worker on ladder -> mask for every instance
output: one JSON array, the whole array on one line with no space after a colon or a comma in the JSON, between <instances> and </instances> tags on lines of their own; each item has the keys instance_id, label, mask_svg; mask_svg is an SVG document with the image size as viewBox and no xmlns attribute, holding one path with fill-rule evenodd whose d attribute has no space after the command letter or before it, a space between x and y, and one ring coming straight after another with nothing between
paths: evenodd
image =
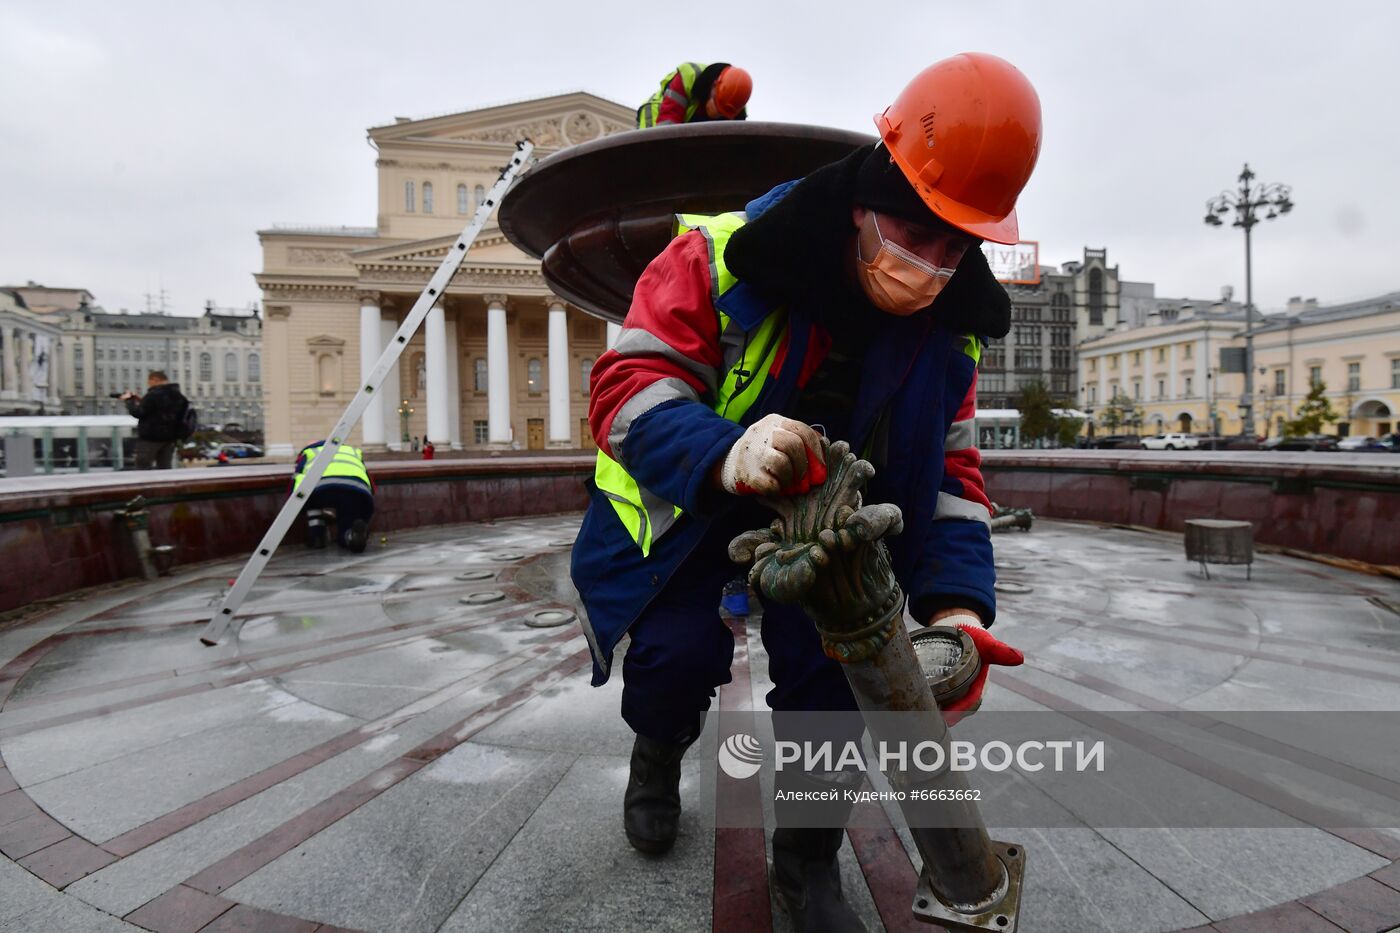
<instances>
[{"instance_id":1,"label":"worker on ladder","mask_svg":"<svg viewBox=\"0 0 1400 933\"><path fill-rule=\"evenodd\" d=\"M638 129L644 129L664 124L677 124L717 120L746 120L746 105L752 92L752 79L747 71L724 62L706 65L689 62L678 66L663 79L657 92L638 108Z\"/></svg>"},{"instance_id":2,"label":"worker on ladder","mask_svg":"<svg viewBox=\"0 0 1400 933\"><path fill-rule=\"evenodd\" d=\"M338 545L353 553L363 553L368 543L368 525L374 511L374 484L365 466L360 450L347 445L339 447L307 501L308 547L325 548L328 542L327 520L333 513L336 523ZM312 461L322 453L324 441L319 441L303 448L298 457L292 482L292 494L298 490Z\"/></svg>"}]
</instances>

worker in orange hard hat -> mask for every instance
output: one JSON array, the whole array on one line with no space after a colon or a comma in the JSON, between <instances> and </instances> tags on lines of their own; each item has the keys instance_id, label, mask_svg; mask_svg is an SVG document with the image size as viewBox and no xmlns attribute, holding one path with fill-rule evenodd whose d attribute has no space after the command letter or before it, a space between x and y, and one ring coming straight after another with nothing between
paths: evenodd
<instances>
[{"instance_id":1,"label":"worker in orange hard hat","mask_svg":"<svg viewBox=\"0 0 1400 933\"><path fill-rule=\"evenodd\" d=\"M864 499L898 505L905 531L885 541L912 620L960 628L974 641L983 664L966 695L944 711L965 714L982 703L988 664L1022 664L1022 654L990 632L996 613L990 517L974 430L977 369L985 345L1010 330L1010 298L989 268L980 244L1018 241L1017 201L1037 162L1041 136L1040 101L1026 76L1001 58L969 52L923 69L875 120L881 139L725 214L678 216L680 232L639 278L620 338L594 365L588 420L599 451L589 506L571 557L597 685L610 678L614 650L628 634L620 712L636 735L624 805L624 829L633 847L657 855L677 844L682 756L697 736L717 685L729 682L735 640L718 615L721 592L734 573L726 548L735 536L772 520L758 497L800 493L826 481L827 469L816 424L876 466ZM860 930L863 924L842 894L838 857L850 800L839 792L862 775L807 773L789 766L776 773L772 883L796 930ZM797 713L821 710L825 741L859 741L863 723L833 646L828 656L812 621L798 607L765 603L761 631L773 688L767 695L778 741L809 741ZM815 822L784 801L824 799L839 799Z\"/></svg>"},{"instance_id":2,"label":"worker in orange hard hat","mask_svg":"<svg viewBox=\"0 0 1400 933\"><path fill-rule=\"evenodd\" d=\"M657 92L638 108L638 129L665 124L675 124L716 120L746 120L746 105L752 93L752 78L744 69L723 62L707 65L692 63L680 64L663 79Z\"/></svg>"}]
</instances>

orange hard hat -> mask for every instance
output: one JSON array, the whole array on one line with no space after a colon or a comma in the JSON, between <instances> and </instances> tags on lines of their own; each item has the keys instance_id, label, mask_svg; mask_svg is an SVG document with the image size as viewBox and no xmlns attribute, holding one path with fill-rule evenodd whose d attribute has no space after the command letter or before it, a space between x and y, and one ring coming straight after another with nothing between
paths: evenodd
<instances>
[{"instance_id":1,"label":"orange hard hat","mask_svg":"<svg viewBox=\"0 0 1400 933\"><path fill-rule=\"evenodd\" d=\"M714 82L709 99L719 117L731 120L744 110L752 91L752 78L746 70L730 65L722 70Z\"/></svg>"},{"instance_id":2,"label":"orange hard hat","mask_svg":"<svg viewBox=\"0 0 1400 933\"><path fill-rule=\"evenodd\" d=\"M1041 111L1038 96L1025 75L1000 57L982 53L963 53L933 64L918 74L903 90L892 105L874 119L889 154L931 212L949 224L981 239L1010 244L1019 240L1015 203L1036 165L1041 141Z\"/></svg>"}]
</instances>

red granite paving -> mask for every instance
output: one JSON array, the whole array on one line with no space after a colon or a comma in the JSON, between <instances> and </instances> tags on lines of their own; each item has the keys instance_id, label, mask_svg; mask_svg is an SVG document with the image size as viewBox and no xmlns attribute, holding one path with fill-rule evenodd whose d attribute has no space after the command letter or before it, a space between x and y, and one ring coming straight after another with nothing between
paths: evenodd
<instances>
[{"instance_id":1,"label":"red granite paving","mask_svg":"<svg viewBox=\"0 0 1400 933\"><path fill-rule=\"evenodd\" d=\"M116 861L117 856L77 836L69 836L62 840L21 859L20 864L32 873L54 887L60 889Z\"/></svg>"},{"instance_id":2,"label":"red granite paving","mask_svg":"<svg viewBox=\"0 0 1400 933\"><path fill-rule=\"evenodd\" d=\"M740 930L764 933L772 929L772 904L769 890L765 835L762 827L724 826L725 823L754 822L725 814L762 814L761 785L755 780L735 780L719 770L716 763L716 814L712 923L714 932ZM752 689L746 618L732 617L726 620L735 638L735 656L731 668L731 682L720 687L719 706L722 713L752 712ZM728 736L722 733L717 739L722 742Z\"/></svg>"},{"instance_id":3,"label":"red granite paving","mask_svg":"<svg viewBox=\"0 0 1400 933\"><path fill-rule=\"evenodd\" d=\"M238 904L201 929L199 933L315 933L322 928L320 924L268 911L242 904Z\"/></svg>"},{"instance_id":4,"label":"red granite paving","mask_svg":"<svg viewBox=\"0 0 1400 933\"><path fill-rule=\"evenodd\" d=\"M184 886L177 886L123 917L127 921L157 933L194 933L237 905L233 901L208 895Z\"/></svg>"},{"instance_id":5,"label":"red granite paving","mask_svg":"<svg viewBox=\"0 0 1400 933\"><path fill-rule=\"evenodd\" d=\"M1298 902L1339 926L1354 933L1380 933L1391 929L1400 919L1400 892L1370 877L1362 877L1300 899Z\"/></svg>"}]
</instances>

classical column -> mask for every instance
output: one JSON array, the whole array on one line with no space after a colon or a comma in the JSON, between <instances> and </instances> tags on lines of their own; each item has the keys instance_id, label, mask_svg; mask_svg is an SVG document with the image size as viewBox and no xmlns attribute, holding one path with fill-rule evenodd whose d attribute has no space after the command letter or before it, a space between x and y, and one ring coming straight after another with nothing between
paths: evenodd
<instances>
[{"instance_id":1,"label":"classical column","mask_svg":"<svg viewBox=\"0 0 1400 933\"><path fill-rule=\"evenodd\" d=\"M606 348L611 349L614 347L623 327L619 324L607 322L606 327Z\"/></svg>"},{"instance_id":2,"label":"classical column","mask_svg":"<svg viewBox=\"0 0 1400 933\"><path fill-rule=\"evenodd\" d=\"M1168 394L1171 399L1175 400L1180 398L1180 388L1178 382L1178 359L1179 345L1171 342L1167 348L1169 365L1168 370L1169 374L1168 381Z\"/></svg>"},{"instance_id":3,"label":"classical column","mask_svg":"<svg viewBox=\"0 0 1400 933\"><path fill-rule=\"evenodd\" d=\"M16 331L10 327L5 327L0 333L0 367L3 373L3 391L6 397L14 398L17 390L17 362L15 354L17 347Z\"/></svg>"},{"instance_id":4,"label":"classical column","mask_svg":"<svg viewBox=\"0 0 1400 933\"><path fill-rule=\"evenodd\" d=\"M451 449L456 450L462 449L461 436L461 416L460 407L461 397L459 373L460 361L460 348L457 321L454 317L446 320L446 353L447 365L449 438Z\"/></svg>"},{"instance_id":5,"label":"classical column","mask_svg":"<svg viewBox=\"0 0 1400 933\"><path fill-rule=\"evenodd\" d=\"M291 457L294 452L291 423L290 401L289 320L291 310L289 306L272 304L266 306L262 335L263 386L265 426L268 456ZM313 382L316 378L314 371L309 378ZM197 355L193 364L198 365Z\"/></svg>"},{"instance_id":6,"label":"classical column","mask_svg":"<svg viewBox=\"0 0 1400 933\"><path fill-rule=\"evenodd\" d=\"M552 448L568 448L572 446L571 411L569 384L569 359L567 329L567 313L562 301L553 298L549 303L548 342L548 361L549 425L548 446Z\"/></svg>"},{"instance_id":7,"label":"classical column","mask_svg":"<svg viewBox=\"0 0 1400 933\"><path fill-rule=\"evenodd\" d=\"M382 352L380 297L377 292L363 292L361 296L360 319L360 373L361 387L367 385L373 366ZM373 450L382 450L385 446L385 422L382 405L377 403L379 399L372 398L362 417L362 443L364 447Z\"/></svg>"},{"instance_id":8,"label":"classical column","mask_svg":"<svg viewBox=\"0 0 1400 933\"><path fill-rule=\"evenodd\" d=\"M426 353L425 357L427 390L427 438L437 446L447 447L450 443L449 416L447 343L444 311L440 300L429 311L426 322Z\"/></svg>"},{"instance_id":9,"label":"classical column","mask_svg":"<svg viewBox=\"0 0 1400 933\"><path fill-rule=\"evenodd\" d=\"M497 449L509 447L512 440L510 366L506 309L507 295L483 295L488 307L487 359L488 371L488 444Z\"/></svg>"},{"instance_id":10,"label":"classical column","mask_svg":"<svg viewBox=\"0 0 1400 933\"><path fill-rule=\"evenodd\" d=\"M1196 346L1194 351L1196 358L1196 367L1195 382L1193 387L1197 395L1203 399L1207 399L1207 391L1208 355L1206 348L1206 340L1202 338L1196 342ZM1209 421L1209 411L1207 410L1206 417Z\"/></svg>"},{"instance_id":11,"label":"classical column","mask_svg":"<svg viewBox=\"0 0 1400 933\"><path fill-rule=\"evenodd\" d=\"M390 370L380 390L381 417L386 428L387 445L390 450L398 451L403 449L401 419L399 413L399 407L403 399L400 364L396 361ZM392 318L384 318L381 314L380 327L380 344L387 347L393 340L398 330L398 322Z\"/></svg>"},{"instance_id":12,"label":"classical column","mask_svg":"<svg viewBox=\"0 0 1400 933\"><path fill-rule=\"evenodd\" d=\"M1108 372L1110 358L1110 354L1105 354L1098 357L1099 377L1099 405L1106 407L1111 400Z\"/></svg>"},{"instance_id":13,"label":"classical column","mask_svg":"<svg viewBox=\"0 0 1400 933\"><path fill-rule=\"evenodd\" d=\"M27 401L32 399L33 387L32 373L33 351L32 334L21 333L19 344L19 362L20 372L19 385L21 398Z\"/></svg>"}]
</instances>

